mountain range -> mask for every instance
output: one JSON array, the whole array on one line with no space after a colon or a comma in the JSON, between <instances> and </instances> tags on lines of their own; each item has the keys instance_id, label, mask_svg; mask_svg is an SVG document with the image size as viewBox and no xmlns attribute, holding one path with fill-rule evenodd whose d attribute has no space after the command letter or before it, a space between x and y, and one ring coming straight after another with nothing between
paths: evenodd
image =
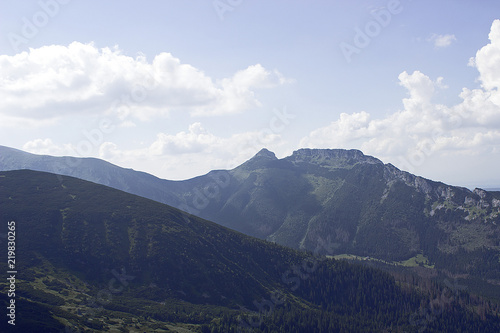
<instances>
[{"instance_id":1,"label":"mountain range","mask_svg":"<svg viewBox=\"0 0 500 333\"><path fill-rule=\"evenodd\" d=\"M214 170L205 175L182 181L163 180L145 173L119 167L98 159L42 156L36 155L0 146L0 170L30 169L72 176L115 188L169 205L253 237L264 239L292 248L318 252L318 244L329 244L319 249L322 254L364 260L381 266L420 266L421 270L430 270L424 274L446 273L450 277L465 279L470 287L480 289L500 299L500 230L500 192L479 189L471 190L434 181L410 174L356 150L328 149L301 149L280 160L270 151L263 149L248 161L231 170Z\"/></svg>"},{"instance_id":2,"label":"mountain range","mask_svg":"<svg viewBox=\"0 0 500 333\"><path fill-rule=\"evenodd\" d=\"M389 331L422 332L449 332L464 331L497 332L500 327L499 308L486 301L473 298L459 289L417 284L412 280L399 280L379 270L321 256L322 244L311 254L250 237L160 203L101 185L71 177L29 170L0 172L0 216L2 233L13 232L7 226L15 225L15 286L4 278L1 283L0 303L4 309L15 300L15 327L4 318L0 323L1 331L38 332L229 332L385 332ZM0 265L1 272L12 270L3 259Z\"/></svg>"}]
</instances>

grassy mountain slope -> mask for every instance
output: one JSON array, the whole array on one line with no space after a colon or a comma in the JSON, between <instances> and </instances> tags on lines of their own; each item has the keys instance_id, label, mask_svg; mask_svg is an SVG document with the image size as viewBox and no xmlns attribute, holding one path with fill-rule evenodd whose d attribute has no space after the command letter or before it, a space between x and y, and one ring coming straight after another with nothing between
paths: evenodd
<instances>
[{"instance_id":1,"label":"grassy mountain slope","mask_svg":"<svg viewBox=\"0 0 500 333\"><path fill-rule=\"evenodd\" d=\"M495 281L500 281L500 193L477 189L473 191L428 180L400 170L358 151L301 149L285 159L278 159L271 153L264 150L246 163L228 172L228 185L220 190L219 194L208 200L200 215L237 230L295 248L314 250L319 240L327 240L333 244L331 251L336 254L346 253L373 257L391 262L404 261L419 255L426 257L435 268L466 276L478 276ZM194 187L197 193L208 193L210 186ZM196 196L183 195L189 205L194 206ZM204 184L211 184L207 177Z\"/></svg>"},{"instance_id":2,"label":"grassy mountain slope","mask_svg":"<svg viewBox=\"0 0 500 333\"><path fill-rule=\"evenodd\" d=\"M176 196L171 194L169 188L176 188L178 182L161 179L147 173L119 167L108 162L95 158L59 157L32 154L19 150L3 146L0 146L0 171L5 171L26 169L53 173L57 175L62 175L71 176L104 185L175 206L179 204Z\"/></svg>"},{"instance_id":3,"label":"grassy mountain slope","mask_svg":"<svg viewBox=\"0 0 500 333\"><path fill-rule=\"evenodd\" d=\"M73 178L40 172L21 170L0 173L1 233L7 233L7 220L16 222L16 330L53 332L70 331L153 331L234 332L249 329L264 332L352 332L394 330L416 332L423 328L429 331L454 331L466 329L494 332L498 330L500 323L490 310L482 313L483 319L472 311L474 306L455 296L445 302L438 300L439 311L431 306L431 296L411 289L402 289L387 273L299 252L249 237L159 203L103 186ZM6 307L8 285L2 278L0 302ZM0 263L0 272L8 271L5 258ZM421 314L426 309L433 309L433 318ZM0 329L12 329L3 319Z\"/></svg>"},{"instance_id":4,"label":"grassy mountain slope","mask_svg":"<svg viewBox=\"0 0 500 333\"><path fill-rule=\"evenodd\" d=\"M183 181L167 181L142 173L120 168L96 159L74 159L75 168L63 158L33 155L0 146L0 169L32 168L49 171L58 170L66 174L100 183L171 205L185 211L254 237L270 240L289 247L314 251L320 241L332 244L324 253L332 255L345 254L375 258L389 262L402 262L423 256L434 269L451 275L472 278L478 277L495 285L500 285L500 192L466 189L428 180L400 170L393 166L355 150L302 149L283 159L277 159L273 153L264 149L251 159L233 170L212 171L206 175Z\"/></svg>"}]
</instances>

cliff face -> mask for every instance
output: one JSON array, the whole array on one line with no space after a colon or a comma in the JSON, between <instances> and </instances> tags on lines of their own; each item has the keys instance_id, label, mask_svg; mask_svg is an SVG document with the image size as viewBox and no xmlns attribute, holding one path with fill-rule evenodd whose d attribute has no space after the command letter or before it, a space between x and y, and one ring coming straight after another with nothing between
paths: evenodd
<instances>
[{"instance_id":1,"label":"cliff face","mask_svg":"<svg viewBox=\"0 0 500 333\"><path fill-rule=\"evenodd\" d=\"M373 157L364 155L361 151L357 150L331 149L300 149L292 153L291 157L285 158L296 164L299 163L313 163L324 166L337 167L351 167L358 163L375 164L383 164L381 161Z\"/></svg>"}]
</instances>

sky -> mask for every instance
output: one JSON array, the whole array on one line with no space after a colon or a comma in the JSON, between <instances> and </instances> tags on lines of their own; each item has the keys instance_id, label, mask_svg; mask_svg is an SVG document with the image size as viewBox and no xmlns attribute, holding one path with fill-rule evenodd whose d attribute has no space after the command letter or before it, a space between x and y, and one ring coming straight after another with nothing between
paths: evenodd
<instances>
[{"instance_id":1,"label":"sky","mask_svg":"<svg viewBox=\"0 0 500 333\"><path fill-rule=\"evenodd\" d=\"M175 180L191 178L213 170L235 168L265 147L282 158L301 148L357 149L419 176L457 186L491 188L500 186L500 1L446 0L323 1L274 0L172 0L158 1L36 0L12 1L0 0L0 144L38 154L100 158L123 167L147 172L162 178Z\"/></svg>"}]
</instances>

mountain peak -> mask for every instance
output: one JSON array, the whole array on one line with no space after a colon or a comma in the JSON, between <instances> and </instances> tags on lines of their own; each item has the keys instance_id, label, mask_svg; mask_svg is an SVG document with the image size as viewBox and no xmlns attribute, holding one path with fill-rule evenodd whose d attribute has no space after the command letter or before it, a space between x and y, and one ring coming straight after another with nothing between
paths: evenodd
<instances>
[{"instance_id":1,"label":"mountain peak","mask_svg":"<svg viewBox=\"0 0 500 333\"><path fill-rule=\"evenodd\" d=\"M256 154L250 159L248 160L238 167L235 169L246 170L252 170L261 168L266 167L271 163L277 160L278 160L274 153L265 148L263 148Z\"/></svg>"},{"instance_id":2,"label":"mountain peak","mask_svg":"<svg viewBox=\"0 0 500 333\"><path fill-rule=\"evenodd\" d=\"M277 158L274 153L265 148L261 149L253 158L266 158L274 160L277 160Z\"/></svg>"}]
</instances>

